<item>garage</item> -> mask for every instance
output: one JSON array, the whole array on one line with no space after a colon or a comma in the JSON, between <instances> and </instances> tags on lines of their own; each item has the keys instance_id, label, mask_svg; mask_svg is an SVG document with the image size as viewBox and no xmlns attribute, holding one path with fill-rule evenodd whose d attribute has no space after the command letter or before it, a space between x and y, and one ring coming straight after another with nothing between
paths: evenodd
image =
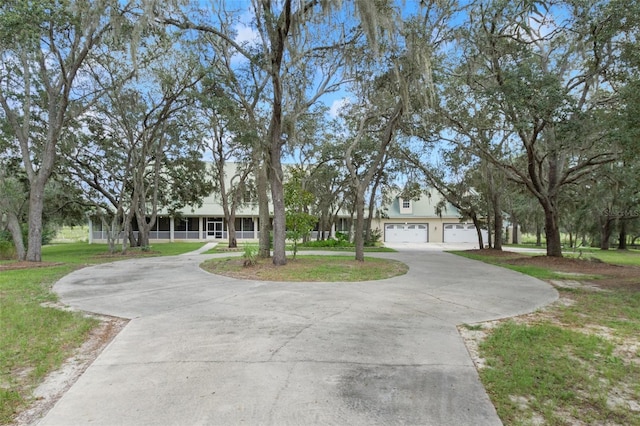
<instances>
[{"instance_id":1,"label":"garage","mask_svg":"<svg viewBox=\"0 0 640 426\"><path fill-rule=\"evenodd\" d=\"M456 223L454 224L444 224L444 243L477 243L478 239L477 235L476 228L473 224ZM487 231L482 229L483 240L487 241Z\"/></svg>"},{"instance_id":2,"label":"garage","mask_svg":"<svg viewBox=\"0 0 640 426\"><path fill-rule=\"evenodd\" d=\"M400 243L426 243L428 240L428 224L385 224L385 229L384 242Z\"/></svg>"}]
</instances>

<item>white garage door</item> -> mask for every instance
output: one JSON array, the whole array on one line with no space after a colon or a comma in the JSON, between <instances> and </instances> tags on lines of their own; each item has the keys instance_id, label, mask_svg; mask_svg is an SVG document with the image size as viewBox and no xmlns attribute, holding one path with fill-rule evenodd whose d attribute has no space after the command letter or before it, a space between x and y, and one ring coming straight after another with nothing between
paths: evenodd
<instances>
[{"instance_id":1,"label":"white garage door","mask_svg":"<svg viewBox=\"0 0 640 426\"><path fill-rule=\"evenodd\" d=\"M456 224L444 224L444 243L477 243L478 239L476 229L473 224L463 224L460 223ZM487 241L487 231L482 229L483 241Z\"/></svg>"},{"instance_id":2,"label":"white garage door","mask_svg":"<svg viewBox=\"0 0 640 426\"><path fill-rule=\"evenodd\" d=\"M428 224L385 224L385 242L408 243L424 243L428 241Z\"/></svg>"}]
</instances>

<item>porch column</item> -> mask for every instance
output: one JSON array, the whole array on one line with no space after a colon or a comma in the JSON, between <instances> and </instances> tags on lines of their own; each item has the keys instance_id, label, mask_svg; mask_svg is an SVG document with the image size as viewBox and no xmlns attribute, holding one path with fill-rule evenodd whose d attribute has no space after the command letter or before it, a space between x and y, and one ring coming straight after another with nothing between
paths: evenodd
<instances>
[{"instance_id":1,"label":"porch column","mask_svg":"<svg viewBox=\"0 0 640 426\"><path fill-rule=\"evenodd\" d=\"M254 228L253 233L253 239L259 239L258 234L259 218L257 217L253 217Z\"/></svg>"},{"instance_id":2,"label":"porch column","mask_svg":"<svg viewBox=\"0 0 640 426\"><path fill-rule=\"evenodd\" d=\"M93 243L93 227L92 220L90 216L88 216L88 243L91 244Z\"/></svg>"},{"instance_id":3,"label":"porch column","mask_svg":"<svg viewBox=\"0 0 640 426\"><path fill-rule=\"evenodd\" d=\"M203 218L201 215L199 218L199 239L204 239L203 234L204 229L203 228Z\"/></svg>"},{"instance_id":4,"label":"porch column","mask_svg":"<svg viewBox=\"0 0 640 426\"><path fill-rule=\"evenodd\" d=\"M175 229L174 218L173 216L170 216L170 242L174 242L174 233Z\"/></svg>"}]
</instances>

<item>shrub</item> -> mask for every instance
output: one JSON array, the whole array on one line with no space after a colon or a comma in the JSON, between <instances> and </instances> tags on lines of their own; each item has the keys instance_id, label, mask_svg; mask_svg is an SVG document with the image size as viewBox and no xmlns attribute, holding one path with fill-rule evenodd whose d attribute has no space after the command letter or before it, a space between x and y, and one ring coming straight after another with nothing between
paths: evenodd
<instances>
[{"instance_id":1,"label":"shrub","mask_svg":"<svg viewBox=\"0 0 640 426\"><path fill-rule=\"evenodd\" d=\"M346 247L353 247L353 244L345 240L327 239L328 240L310 241L303 244L304 247L317 248L323 248Z\"/></svg>"},{"instance_id":2,"label":"shrub","mask_svg":"<svg viewBox=\"0 0 640 426\"><path fill-rule=\"evenodd\" d=\"M258 249L255 245L244 244L243 248L244 251L242 256L244 260L243 265L246 267L255 265L257 263L258 255Z\"/></svg>"},{"instance_id":3,"label":"shrub","mask_svg":"<svg viewBox=\"0 0 640 426\"><path fill-rule=\"evenodd\" d=\"M7 260L15 258L15 248L10 233L7 231L0 231L0 259L7 259Z\"/></svg>"},{"instance_id":4,"label":"shrub","mask_svg":"<svg viewBox=\"0 0 640 426\"><path fill-rule=\"evenodd\" d=\"M381 240L382 236L382 231L378 228L374 229L372 229L369 235L369 238L365 241L364 245L370 247L374 246Z\"/></svg>"},{"instance_id":5,"label":"shrub","mask_svg":"<svg viewBox=\"0 0 640 426\"><path fill-rule=\"evenodd\" d=\"M338 241L344 241L348 242L350 238L348 233L340 232L336 232L335 236Z\"/></svg>"},{"instance_id":6,"label":"shrub","mask_svg":"<svg viewBox=\"0 0 640 426\"><path fill-rule=\"evenodd\" d=\"M0 241L0 259L8 260L17 258L16 257L16 255L14 246L12 242L2 240L4 241Z\"/></svg>"}]
</instances>

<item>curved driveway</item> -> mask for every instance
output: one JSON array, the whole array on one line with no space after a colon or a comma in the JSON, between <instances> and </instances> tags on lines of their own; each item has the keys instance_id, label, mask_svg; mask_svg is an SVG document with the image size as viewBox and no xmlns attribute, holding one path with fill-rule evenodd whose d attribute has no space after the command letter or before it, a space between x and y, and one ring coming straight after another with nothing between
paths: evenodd
<instances>
[{"instance_id":1,"label":"curved driveway","mask_svg":"<svg viewBox=\"0 0 640 426\"><path fill-rule=\"evenodd\" d=\"M379 281L350 283L301 283L244 281L209 274L197 268L199 263L216 255L188 255L128 260L81 269L62 279L53 287L63 302L81 310L133 319L39 424L46 425L260 425L391 425L496 425L500 423L455 326L530 312L557 299L557 292L544 282L506 270L437 251L403 251L377 255L400 260L411 266L407 275Z\"/></svg>"}]
</instances>

